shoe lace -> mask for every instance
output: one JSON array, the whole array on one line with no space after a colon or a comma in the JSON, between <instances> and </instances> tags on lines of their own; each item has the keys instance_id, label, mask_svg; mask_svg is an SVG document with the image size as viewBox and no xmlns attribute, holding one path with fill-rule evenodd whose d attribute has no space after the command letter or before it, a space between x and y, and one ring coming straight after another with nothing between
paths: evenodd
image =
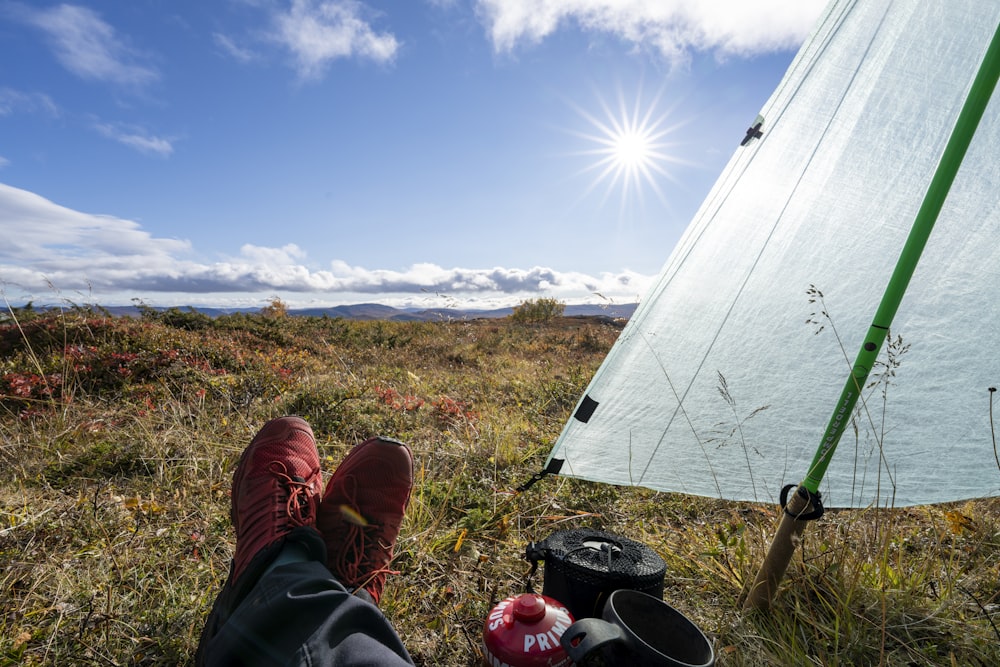
<instances>
[{"instance_id":1,"label":"shoe lace","mask_svg":"<svg viewBox=\"0 0 1000 667\"><path fill-rule=\"evenodd\" d=\"M299 476L290 475L287 467L283 461L272 461L268 469L288 491L288 496L286 500L286 512L292 524L296 526L303 526L314 521L316 508L315 504L316 498L309 493L312 488L312 484Z\"/></svg>"},{"instance_id":2,"label":"shoe lace","mask_svg":"<svg viewBox=\"0 0 1000 667\"><path fill-rule=\"evenodd\" d=\"M356 488L351 480L345 480L344 494L347 501L338 508L348 527L338 561L338 575L343 578L343 584L355 591L363 588L372 596L377 604L388 575L397 575L401 573L388 567L392 559L392 546L384 543L380 538L381 525L372 523L357 510Z\"/></svg>"}]
</instances>

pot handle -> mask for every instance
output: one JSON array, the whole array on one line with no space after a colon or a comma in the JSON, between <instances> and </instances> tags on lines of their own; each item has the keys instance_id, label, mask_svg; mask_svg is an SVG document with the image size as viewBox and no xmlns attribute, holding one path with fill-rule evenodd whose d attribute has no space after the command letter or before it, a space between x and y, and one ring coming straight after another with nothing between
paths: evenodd
<instances>
[{"instance_id":1,"label":"pot handle","mask_svg":"<svg viewBox=\"0 0 1000 667\"><path fill-rule=\"evenodd\" d=\"M539 542L532 541L527 545L525 553L525 559L531 563L531 568L525 579L525 588L527 593L535 593L534 588L532 583L532 579L538 568L539 562L545 560L549 553L549 548L546 539Z\"/></svg>"},{"instance_id":2,"label":"pot handle","mask_svg":"<svg viewBox=\"0 0 1000 667\"><path fill-rule=\"evenodd\" d=\"M620 627L598 618L586 618L577 621L570 625L560 639L560 643L573 662L579 664L590 654L608 644L625 641L625 636Z\"/></svg>"}]
</instances>

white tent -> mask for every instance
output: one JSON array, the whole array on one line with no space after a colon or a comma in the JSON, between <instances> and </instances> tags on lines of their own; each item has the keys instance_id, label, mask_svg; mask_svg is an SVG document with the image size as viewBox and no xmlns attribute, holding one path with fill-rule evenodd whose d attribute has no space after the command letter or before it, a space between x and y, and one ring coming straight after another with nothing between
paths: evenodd
<instances>
[{"instance_id":1,"label":"white tent","mask_svg":"<svg viewBox=\"0 0 1000 667\"><path fill-rule=\"evenodd\" d=\"M829 423L837 417L838 397L873 318L1000 19L1000 3L970 0L860 2L839 0L831 4L751 128L743 144L734 136L734 155L595 377L552 450L546 469L582 479L740 500L774 501L783 485L801 482ZM855 412L843 415L847 427L821 485L825 506L908 505L1000 495L1000 462L996 457L990 387L1000 386L1000 98L994 93L957 174Z\"/></svg>"}]
</instances>

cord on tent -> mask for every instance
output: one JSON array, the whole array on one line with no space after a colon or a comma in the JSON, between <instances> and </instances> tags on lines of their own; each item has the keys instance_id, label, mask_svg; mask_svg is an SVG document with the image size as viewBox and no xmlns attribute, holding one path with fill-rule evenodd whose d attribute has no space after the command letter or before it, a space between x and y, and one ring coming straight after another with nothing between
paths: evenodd
<instances>
[{"instance_id":1,"label":"cord on tent","mask_svg":"<svg viewBox=\"0 0 1000 667\"><path fill-rule=\"evenodd\" d=\"M803 486L792 484L788 484L783 487L780 493L779 500L780 505L785 512L794 519L800 521L809 521L818 519L823 516L825 510L823 506L820 492L811 492ZM813 511L797 514L793 514L786 508L789 490L797 487L798 495L809 503L813 507Z\"/></svg>"}]
</instances>

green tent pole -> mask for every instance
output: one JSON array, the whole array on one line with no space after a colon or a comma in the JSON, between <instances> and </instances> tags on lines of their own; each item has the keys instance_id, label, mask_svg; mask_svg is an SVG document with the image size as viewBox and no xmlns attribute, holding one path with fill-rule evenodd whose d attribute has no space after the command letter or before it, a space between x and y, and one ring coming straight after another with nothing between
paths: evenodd
<instances>
[{"instance_id":1,"label":"green tent pole","mask_svg":"<svg viewBox=\"0 0 1000 667\"><path fill-rule=\"evenodd\" d=\"M878 355L923 250L1000 76L1000 26L998 26L967 97L874 317L807 474L785 506L778 528L762 566L746 595L744 607L761 609L769 606L807 521L797 518L811 511L813 494L818 492L820 484Z\"/></svg>"}]
</instances>

